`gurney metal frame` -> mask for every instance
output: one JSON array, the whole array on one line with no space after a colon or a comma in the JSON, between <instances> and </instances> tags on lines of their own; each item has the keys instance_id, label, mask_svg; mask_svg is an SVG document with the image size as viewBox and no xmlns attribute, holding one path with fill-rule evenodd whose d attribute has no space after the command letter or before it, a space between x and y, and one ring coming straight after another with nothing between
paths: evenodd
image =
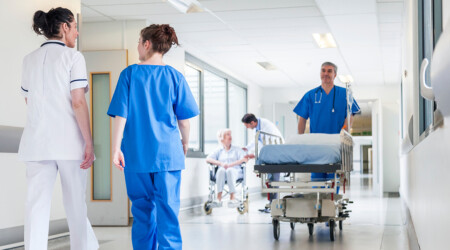
<instances>
[{"instance_id":1,"label":"gurney metal frame","mask_svg":"<svg viewBox=\"0 0 450 250\"><path fill-rule=\"evenodd\" d=\"M274 238L278 241L280 234L280 221L286 222L290 222L291 229L295 229L295 223L307 223L309 231L309 236L313 234L315 223L328 222L330 230L330 239L334 242L335 234L335 226L338 221L340 230L342 230L342 221L349 217L349 210L346 210L348 204L353 203L339 194L336 194L338 186L343 185L345 194L345 184L348 179L350 173L353 169L353 141L351 136L347 131L342 131L340 136L341 138L341 162L321 165L313 164L282 164L272 165L262 164L254 166L254 171L261 179L262 193L286 193L290 194L280 199L280 194L278 199L273 201L271 205L271 210ZM321 181L296 181L295 173L334 173L334 179ZM260 131L256 133L255 142L262 136L263 145L270 144L282 144L282 139L278 136ZM284 173L289 173L289 180L285 181L268 181L267 176L270 173ZM255 156L255 160L259 157L258 146L256 143Z\"/></svg>"}]
</instances>

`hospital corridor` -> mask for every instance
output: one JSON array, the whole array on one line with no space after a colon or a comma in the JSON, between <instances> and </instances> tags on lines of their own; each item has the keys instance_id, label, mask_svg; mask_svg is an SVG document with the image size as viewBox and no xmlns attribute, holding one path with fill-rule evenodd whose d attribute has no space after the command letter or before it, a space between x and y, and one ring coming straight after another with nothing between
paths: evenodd
<instances>
[{"instance_id":1,"label":"hospital corridor","mask_svg":"<svg viewBox=\"0 0 450 250\"><path fill-rule=\"evenodd\" d=\"M450 170L450 0L19 0L0 2L1 60L0 109L0 250L116 250L199 249L203 250L256 249L429 250L448 249L450 190L447 184Z\"/></svg>"}]
</instances>

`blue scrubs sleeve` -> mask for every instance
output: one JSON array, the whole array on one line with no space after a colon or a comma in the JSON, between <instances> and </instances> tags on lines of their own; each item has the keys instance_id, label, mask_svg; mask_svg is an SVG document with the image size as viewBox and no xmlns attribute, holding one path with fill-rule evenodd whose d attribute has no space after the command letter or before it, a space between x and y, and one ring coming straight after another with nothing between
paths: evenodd
<instances>
[{"instance_id":1,"label":"blue scrubs sleeve","mask_svg":"<svg viewBox=\"0 0 450 250\"><path fill-rule=\"evenodd\" d=\"M176 98L173 104L173 109L178 120L183 120L191 118L197 116L199 112L198 106L193 96L189 86L184 77L180 77L180 82L177 87L176 92Z\"/></svg>"},{"instance_id":2,"label":"blue scrubs sleeve","mask_svg":"<svg viewBox=\"0 0 450 250\"><path fill-rule=\"evenodd\" d=\"M310 107L310 100L309 93L306 93L302 98L294 109L293 111L298 115L305 119L308 119L310 115L309 113Z\"/></svg>"},{"instance_id":3,"label":"blue scrubs sleeve","mask_svg":"<svg viewBox=\"0 0 450 250\"><path fill-rule=\"evenodd\" d=\"M107 114L112 117L119 116L124 118L128 118L128 109L130 81L130 75L131 69L127 68L122 71L109 107Z\"/></svg>"},{"instance_id":4,"label":"blue scrubs sleeve","mask_svg":"<svg viewBox=\"0 0 450 250\"><path fill-rule=\"evenodd\" d=\"M354 100L352 105L352 109L350 110L352 110L352 114L354 115L356 114L360 114L361 112L360 108L356 101L357 100Z\"/></svg>"}]
</instances>

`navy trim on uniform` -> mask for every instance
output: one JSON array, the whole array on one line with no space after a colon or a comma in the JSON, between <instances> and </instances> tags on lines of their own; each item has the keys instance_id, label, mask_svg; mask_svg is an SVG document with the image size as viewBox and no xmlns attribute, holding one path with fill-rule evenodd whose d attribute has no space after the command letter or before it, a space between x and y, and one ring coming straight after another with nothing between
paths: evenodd
<instances>
[{"instance_id":1,"label":"navy trim on uniform","mask_svg":"<svg viewBox=\"0 0 450 250\"><path fill-rule=\"evenodd\" d=\"M28 90L27 90L22 87L21 88L22 90L26 92L28 92Z\"/></svg>"},{"instance_id":2,"label":"navy trim on uniform","mask_svg":"<svg viewBox=\"0 0 450 250\"><path fill-rule=\"evenodd\" d=\"M63 42L49 41L51 42L46 42L41 45L41 47L48 44L57 44L62 46L66 46Z\"/></svg>"},{"instance_id":3,"label":"navy trim on uniform","mask_svg":"<svg viewBox=\"0 0 450 250\"><path fill-rule=\"evenodd\" d=\"M78 81L87 81L87 79L74 79L76 80L72 80L70 83Z\"/></svg>"}]
</instances>

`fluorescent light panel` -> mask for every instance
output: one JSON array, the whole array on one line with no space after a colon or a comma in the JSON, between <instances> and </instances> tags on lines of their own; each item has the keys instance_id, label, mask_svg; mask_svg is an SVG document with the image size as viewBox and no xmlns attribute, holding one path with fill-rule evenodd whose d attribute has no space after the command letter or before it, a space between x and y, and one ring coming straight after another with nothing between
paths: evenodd
<instances>
[{"instance_id":1,"label":"fluorescent light panel","mask_svg":"<svg viewBox=\"0 0 450 250\"><path fill-rule=\"evenodd\" d=\"M316 33L312 34L314 39L320 48L336 48L337 46L335 41L331 33L325 33L323 34Z\"/></svg>"},{"instance_id":2,"label":"fluorescent light panel","mask_svg":"<svg viewBox=\"0 0 450 250\"><path fill-rule=\"evenodd\" d=\"M257 64L258 64L266 70L270 71L273 70L277 70L277 67L268 62L257 62Z\"/></svg>"},{"instance_id":3,"label":"fluorescent light panel","mask_svg":"<svg viewBox=\"0 0 450 250\"><path fill-rule=\"evenodd\" d=\"M178 10L183 13L192 13L203 12L204 10L199 3L195 0L167 0L170 4Z\"/></svg>"}]
</instances>

